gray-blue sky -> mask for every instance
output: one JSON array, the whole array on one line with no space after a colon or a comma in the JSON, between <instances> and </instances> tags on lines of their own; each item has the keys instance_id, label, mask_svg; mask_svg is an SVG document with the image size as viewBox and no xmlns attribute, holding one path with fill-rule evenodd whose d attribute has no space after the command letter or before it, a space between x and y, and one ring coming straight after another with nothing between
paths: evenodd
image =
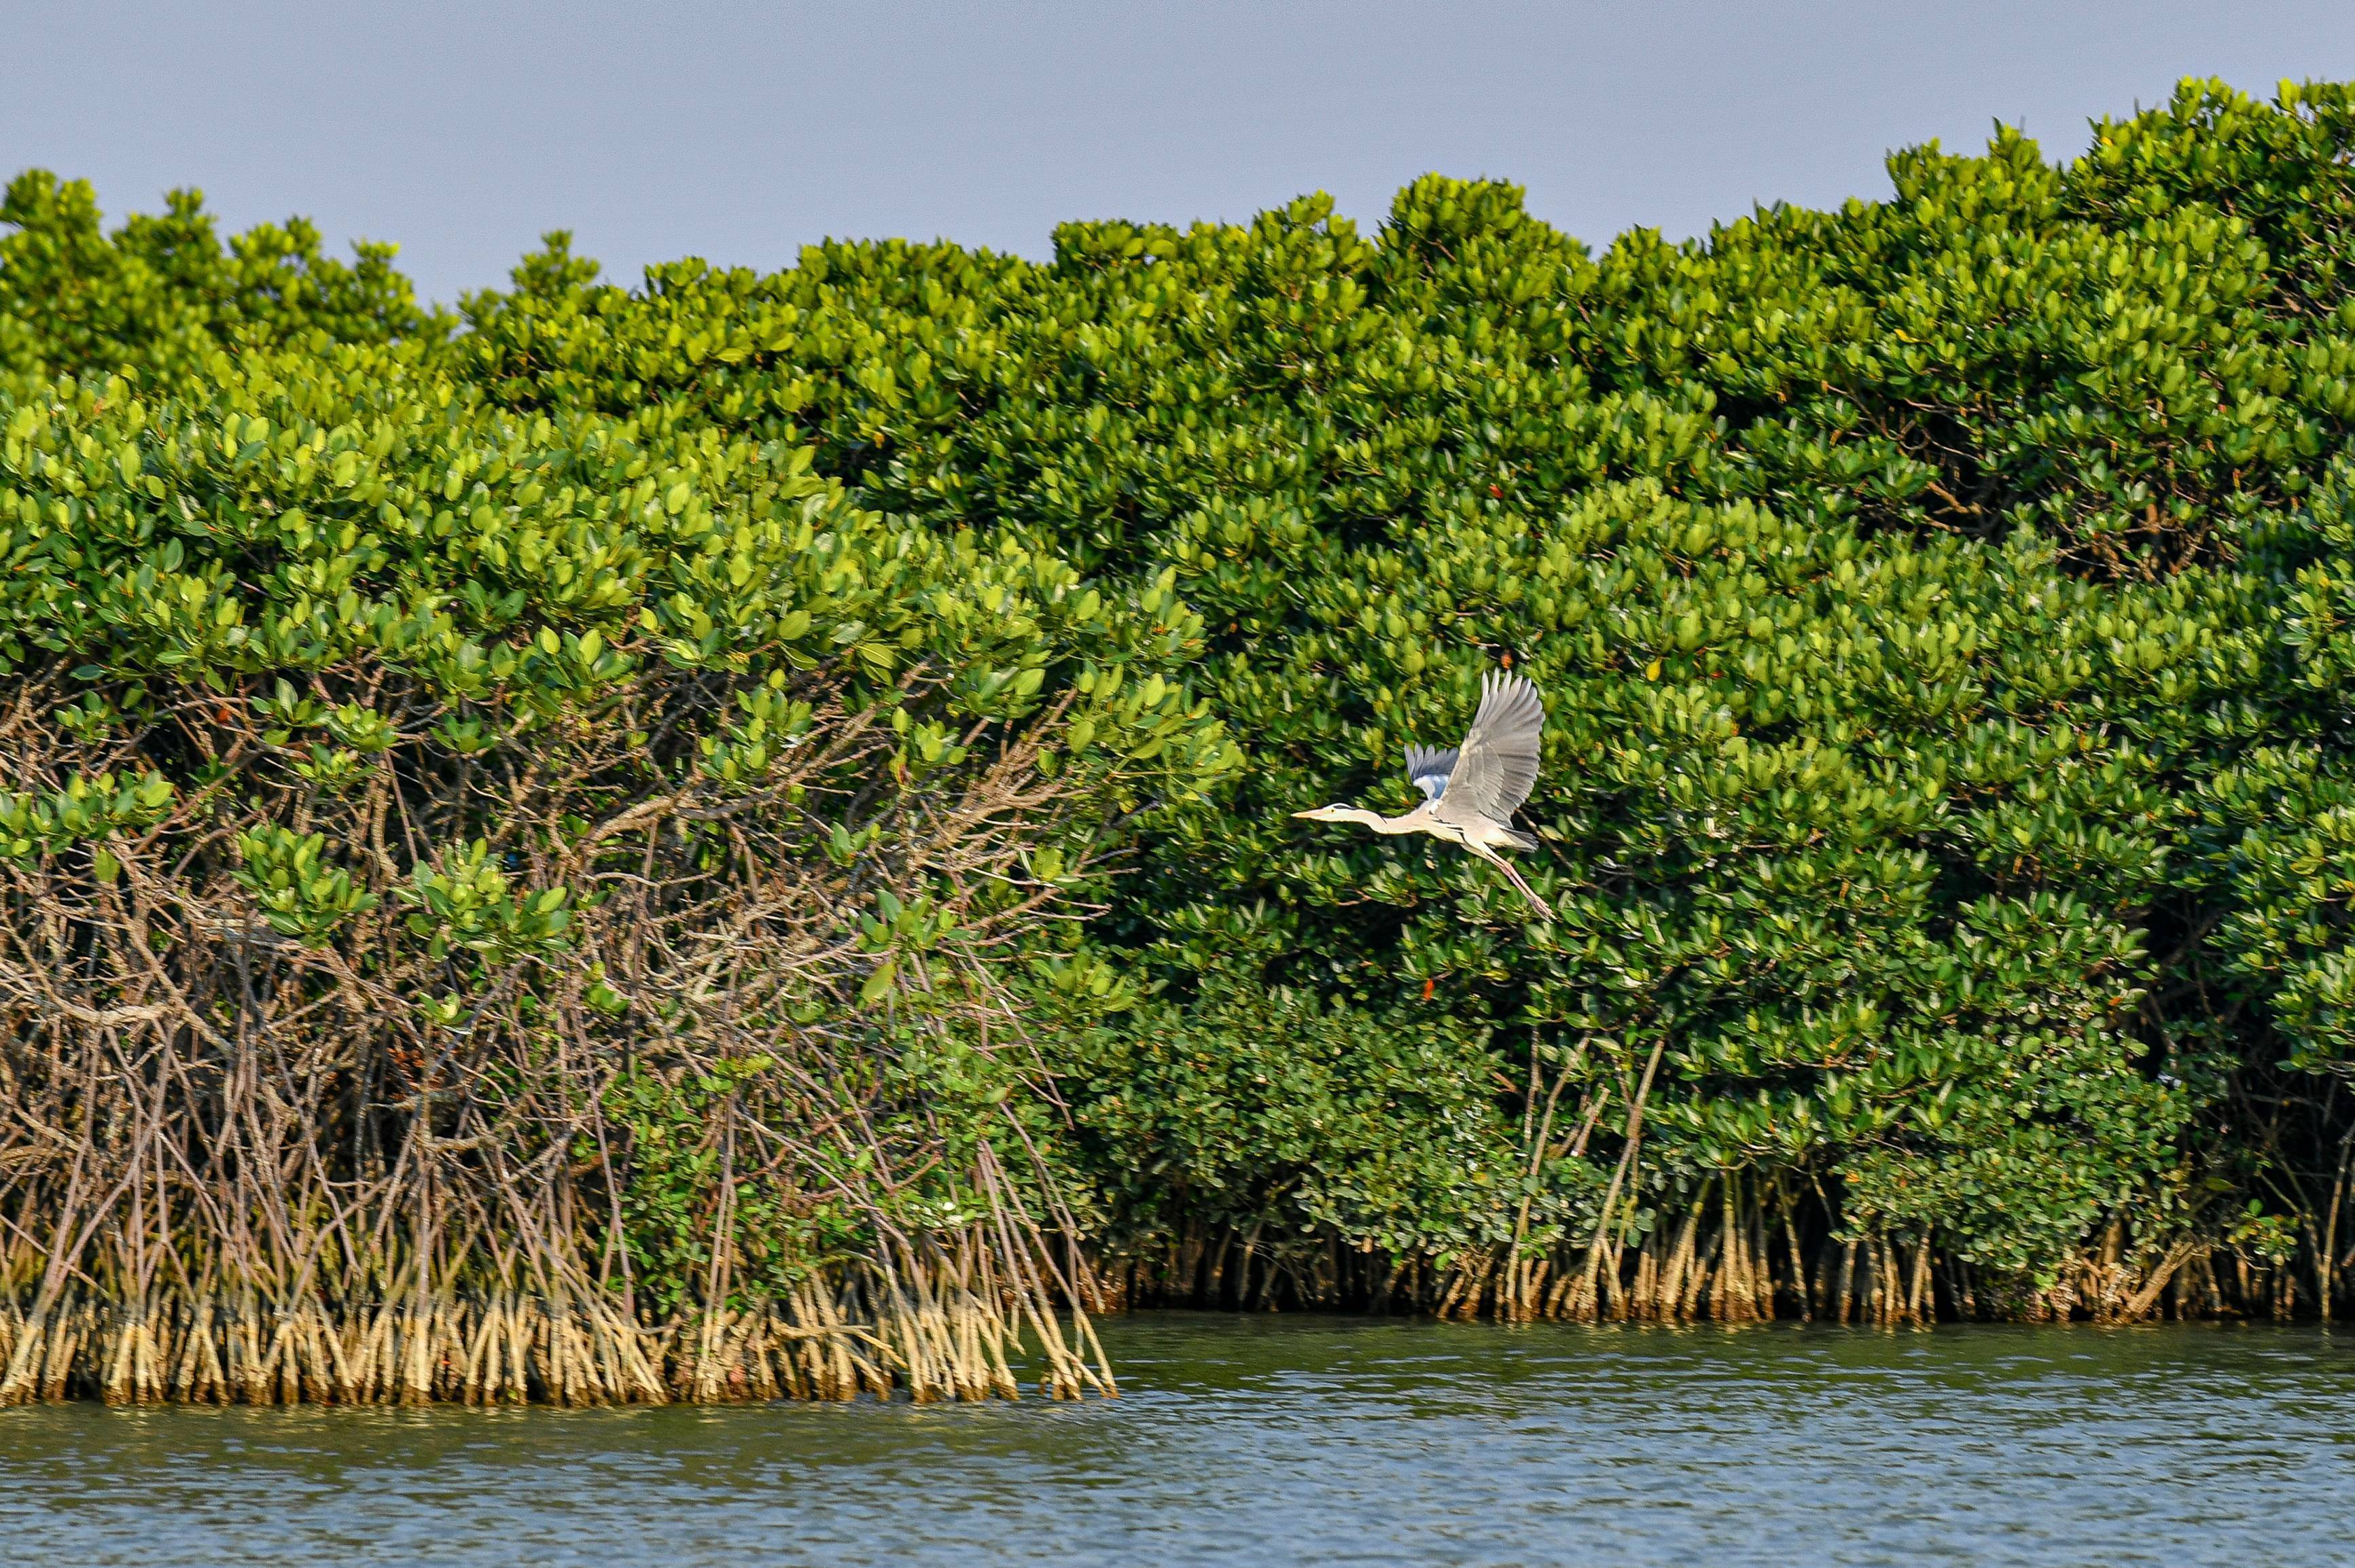
<instances>
[{"instance_id":1,"label":"gray-blue sky","mask_svg":"<svg viewBox=\"0 0 2355 1568\"><path fill-rule=\"evenodd\" d=\"M2163 100L2181 75L2214 75L2264 96L2279 79L2355 79L2355 8L2345 0L1826 3L1261 4L699 4L214 3L176 0L9 0L0 14L0 164L91 178L111 215L155 207L166 187L195 184L232 227L304 213L334 240L391 239L429 298L496 283L543 229L567 226L623 281L646 261L687 255L771 268L824 235L944 237L1040 257L1065 219L1238 219L1317 187L1370 229L1399 186L1424 170L1517 180L1535 212L1600 248L1631 225L1690 235L1766 199L1821 205L1886 192L1885 151L1931 139L1975 150L1997 118L2023 126L2055 156L2081 149L2089 119Z\"/></svg>"}]
</instances>

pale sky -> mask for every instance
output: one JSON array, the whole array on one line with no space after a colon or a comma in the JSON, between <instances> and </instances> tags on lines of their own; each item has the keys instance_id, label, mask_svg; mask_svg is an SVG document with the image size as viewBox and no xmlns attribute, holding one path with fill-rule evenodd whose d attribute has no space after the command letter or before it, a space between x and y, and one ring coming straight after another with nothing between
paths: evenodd
<instances>
[{"instance_id":1,"label":"pale sky","mask_svg":"<svg viewBox=\"0 0 2355 1568\"><path fill-rule=\"evenodd\" d=\"M518 4L0 0L0 174L35 165L92 180L112 219L193 184L231 227L306 214L338 247L357 235L392 240L428 299L497 283L542 230L567 226L614 279L634 283L645 262L689 255L770 270L821 237L941 237L1043 258L1063 219L1235 220L1318 188L1370 230L1400 186L1427 169L1522 183L1532 211L1600 249L1633 225L1685 237L1776 198L1818 207L1886 193L1885 152L1929 140L1976 151L1996 120L2020 125L2057 158L2083 149L2090 120L2163 101L2182 75L2217 76L2262 97L2282 78L2355 80L2355 0L1977 0L1973 3L1504 3L1012 4L839 0L833 4Z\"/></svg>"}]
</instances>

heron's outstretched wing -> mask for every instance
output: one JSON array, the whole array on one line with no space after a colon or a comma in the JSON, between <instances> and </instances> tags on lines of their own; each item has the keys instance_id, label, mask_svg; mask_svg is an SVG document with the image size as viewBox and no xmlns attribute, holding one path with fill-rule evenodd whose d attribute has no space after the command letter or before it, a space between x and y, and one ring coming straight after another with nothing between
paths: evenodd
<instances>
[{"instance_id":1,"label":"heron's outstretched wing","mask_svg":"<svg viewBox=\"0 0 2355 1568\"><path fill-rule=\"evenodd\" d=\"M1484 677L1482 700L1448 779L1445 795L1433 813L1442 820L1467 827L1476 818L1502 827L1529 796L1538 775L1543 709L1534 687L1523 677L1493 674Z\"/></svg>"},{"instance_id":2,"label":"heron's outstretched wing","mask_svg":"<svg viewBox=\"0 0 2355 1568\"><path fill-rule=\"evenodd\" d=\"M1437 800L1442 796L1457 764L1458 750L1437 751L1410 744L1406 749L1407 773L1411 781L1422 790L1427 800Z\"/></svg>"}]
</instances>

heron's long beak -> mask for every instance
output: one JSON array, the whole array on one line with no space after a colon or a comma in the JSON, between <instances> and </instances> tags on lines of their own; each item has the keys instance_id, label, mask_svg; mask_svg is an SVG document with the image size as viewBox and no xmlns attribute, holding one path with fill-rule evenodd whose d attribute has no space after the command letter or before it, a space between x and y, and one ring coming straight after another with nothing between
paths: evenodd
<instances>
[{"instance_id":1,"label":"heron's long beak","mask_svg":"<svg viewBox=\"0 0 2355 1568\"><path fill-rule=\"evenodd\" d=\"M1295 812L1290 815L1296 818L1305 818L1316 817L1322 807L1300 810Z\"/></svg>"}]
</instances>

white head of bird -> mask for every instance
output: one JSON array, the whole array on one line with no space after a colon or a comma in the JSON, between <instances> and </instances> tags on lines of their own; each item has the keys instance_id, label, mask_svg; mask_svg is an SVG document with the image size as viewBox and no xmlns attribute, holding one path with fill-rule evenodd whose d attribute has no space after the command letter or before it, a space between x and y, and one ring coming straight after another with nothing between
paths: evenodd
<instances>
[{"instance_id":1,"label":"white head of bird","mask_svg":"<svg viewBox=\"0 0 2355 1568\"><path fill-rule=\"evenodd\" d=\"M1548 916L1552 912L1497 850L1534 851L1539 840L1511 825L1512 816L1529 797L1539 770L1543 709L1534 687L1522 676L1490 674L1483 677L1481 699L1469 731L1458 748L1442 752L1410 744L1406 750L1407 776L1424 794L1423 802L1402 816L1388 817L1364 808L1338 803L1295 812L1294 816L1313 821L1359 824L1386 836L1423 833L1458 845L1503 871L1533 907Z\"/></svg>"},{"instance_id":2,"label":"white head of bird","mask_svg":"<svg viewBox=\"0 0 2355 1568\"><path fill-rule=\"evenodd\" d=\"M1359 822L1380 828L1387 820L1369 809L1337 803L1295 812L1291 815L1298 818L1325 822Z\"/></svg>"}]
</instances>

